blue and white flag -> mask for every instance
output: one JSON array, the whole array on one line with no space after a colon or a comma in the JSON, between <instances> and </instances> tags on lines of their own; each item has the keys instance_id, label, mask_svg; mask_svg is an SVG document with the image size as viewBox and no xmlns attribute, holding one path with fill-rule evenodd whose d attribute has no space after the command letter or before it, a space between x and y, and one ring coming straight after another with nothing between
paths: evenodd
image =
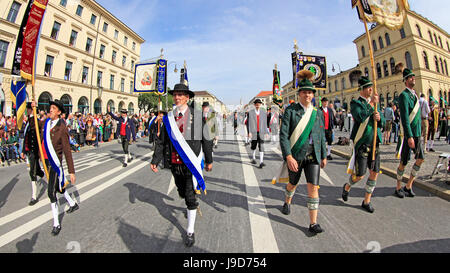
<instances>
[{"instance_id":1,"label":"blue and white flag","mask_svg":"<svg viewBox=\"0 0 450 273\"><path fill-rule=\"evenodd\" d=\"M51 120L49 117L46 121L44 128L44 145L48 159L51 165L51 166L58 176L59 186L59 191L62 192L66 185L63 167L57 155L52 143L50 135L51 125Z\"/></svg>"},{"instance_id":2,"label":"blue and white flag","mask_svg":"<svg viewBox=\"0 0 450 273\"><path fill-rule=\"evenodd\" d=\"M156 119L157 116L155 116L150 120L148 128L149 132L152 125Z\"/></svg>"},{"instance_id":3,"label":"blue and white flag","mask_svg":"<svg viewBox=\"0 0 450 273\"><path fill-rule=\"evenodd\" d=\"M202 171L204 167L203 152L200 152L199 156L196 156L194 152L188 144L184 138L178 127L173 114L173 111L171 111L163 117L163 121L167 131L169 137L174 147L178 153L183 162L188 168L191 172L193 176L193 186L197 193L199 193L201 189L206 195L206 187Z\"/></svg>"}]
</instances>

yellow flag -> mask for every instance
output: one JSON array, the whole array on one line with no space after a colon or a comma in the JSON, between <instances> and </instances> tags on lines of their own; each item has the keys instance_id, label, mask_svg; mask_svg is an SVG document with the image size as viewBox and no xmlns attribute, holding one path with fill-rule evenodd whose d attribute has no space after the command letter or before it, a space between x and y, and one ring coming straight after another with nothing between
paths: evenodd
<instances>
[{"instance_id":1,"label":"yellow flag","mask_svg":"<svg viewBox=\"0 0 450 273\"><path fill-rule=\"evenodd\" d=\"M395 30L399 29L402 27L408 11L409 9L409 5L407 0L358 0L352 0L352 7L354 8L358 1L361 3L363 10L363 15L367 22L378 23L376 24L384 25L390 29ZM359 14L360 19L362 14Z\"/></svg>"}]
</instances>

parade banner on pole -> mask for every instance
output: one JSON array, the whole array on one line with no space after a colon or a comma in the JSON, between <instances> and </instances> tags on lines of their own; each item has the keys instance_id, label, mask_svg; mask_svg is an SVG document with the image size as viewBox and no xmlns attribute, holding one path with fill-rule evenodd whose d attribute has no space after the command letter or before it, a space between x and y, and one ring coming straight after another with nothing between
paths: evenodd
<instances>
[{"instance_id":1,"label":"parade banner on pole","mask_svg":"<svg viewBox=\"0 0 450 273\"><path fill-rule=\"evenodd\" d=\"M282 95L282 91L280 85L280 71L279 71L275 69L273 71L273 90L272 88L273 94L273 103L277 105L281 108L283 103Z\"/></svg>"},{"instance_id":2,"label":"parade banner on pole","mask_svg":"<svg viewBox=\"0 0 450 273\"><path fill-rule=\"evenodd\" d=\"M294 52L292 53L293 71L293 81L295 90L298 86L298 82L296 78L296 73L302 70L307 70L311 71L314 75L312 82L315 88L320 89L327 89L327 78L326 61L326 57L322 56L302 55L304 54Z\"/></svg>"},{"instance_id":3,"label":"parade banner on pole","mask_svg":"<svg viewBox=\"0 0 450 273\"><path fill-rule=\"evenodd\" d=\"M180 83L184 84L185 85L189 88L189 83L187 73L186 61L184 64L184 69L183 67L180 71Z\"/></svg>"},{"instance_id":4,"label":"parade banner on pole","mask_svg":"<svg viewBox=\"0 0 450 273\"><path fill-rule=\"evenodd\" d=\"M25 29L24 37L22 47L21 61L20 68L20 73L22 77L28 80L31 80L34 86L34 70L35 64L36 50L40 32L42 22L48 1L49 0L35 0L31 8L27 23Z\"/></svg>"},{"instance_id":5,"label":"parade banner on pole","mask_svg":"<svg viewBox=\"0 0 450 273\"><path fill-rule=\"evenodd\" d=\"M409 8L408 0L359 0L361 3L363 11L363 15L367 22L375 22L379 24L383 25L392 30L397 30L401 28L406 17L407 11ZM352 9L358 4L358 0L352 0ZM357 9L360 20L363 20L361 16L361 12Z\"/></svg>"},{"instance_id":6,"label":"parade banner on pole","mask_svg":"<svg viewBox=\"0 0 450 273\"><path fill-rule=\"evenodd\" d=\"M30 0L27 5L22 21L17 38L16 47L14 53L13 63L12 67L11 74L14 75L20 76L20 69L22 53L22 49L24 36L24 32L29 16L33 0Z\"/></svg>"},{"instance_id":7,"label":"parade banner on pole","mask_svg":"<svg viewBox=\"0 0 450 273\"><path fill-rule=\"evenodd\" d=\"M135 68L134 85L134 92L143 92L141 93L150 92L156 92L156 82L155 78L157 69L157 63L147 63L145 64L137 64Z\"/></svg>"},{"instance_id":8,"label":"parade banner on pole","mask_svg":"<svg viewBox=\"0 0 450 273\"><path fill-rule=\"evenodd\" d=\"M27 95L26 90L26 83L27 82L23 81L16 82L16 85L12 80L11 85L11 91L13 95L13 99L15 104L16 109L17 121L17 127L19 130L22 128L24 115L26 108L26 99Z\"/></svg>"},{"instance_id":9,"label":"parade banner on pole","mask_svg":"<svg viewBox=\"0 0 450 273\"><path fill-rule=\"evenodd\" d=\"M167 60L161 59L159 59L157 63L157 71L156 86L157 90L156 90L158 95L163 95L166 93L167 87Z\"/></svg>"}]
</instances>

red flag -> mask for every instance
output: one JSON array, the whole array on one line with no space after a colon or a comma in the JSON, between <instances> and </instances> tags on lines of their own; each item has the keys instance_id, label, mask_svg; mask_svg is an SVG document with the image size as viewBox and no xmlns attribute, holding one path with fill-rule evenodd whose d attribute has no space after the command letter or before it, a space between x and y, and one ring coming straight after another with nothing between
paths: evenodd
<instances>
[{"instance_id":1,"label":"red flag","mask_svg":"<svg viewBox=\"0 0 450 273\"><path fill-rule=\"evenodd\" d=\"M24 35L23 45L22 46L21 71L21 76L26 79L34 81L34 67L36 47L39 38L40 30L41 25L47 4L48 4L48 0L34 0L27 23Z\"/></svg>"}]
</instances>

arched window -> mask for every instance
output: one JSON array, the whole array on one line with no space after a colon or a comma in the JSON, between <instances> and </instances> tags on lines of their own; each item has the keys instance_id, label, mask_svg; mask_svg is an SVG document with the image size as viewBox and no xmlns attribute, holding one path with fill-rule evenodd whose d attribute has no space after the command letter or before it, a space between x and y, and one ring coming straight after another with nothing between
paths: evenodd
<instances>
[{"instance_id":1,"label":"arched window","mask_svg":"<svg viewBox=\"0 0 450 273\"><path fill-rule=\"evenodd\" d=\"M407 51L405 54L406 65L408 69L412 70L413 68L411 56L409 52Z\"/></svg>"},{"instance_id":2,"label":"arched window","mask_svg":"<svg viewBox=\"0 0 450 273\"><path fill-rule=\"evenodd\" d=\"M443 102L442 98L443 98L442 90L440 90L439 93L439 107L442 108L443 106Z\"/></svg>"},{"instance_id":3,"label":"arched window","mask_svg":"<svg viewBox=\"0 0 450 273\"><path fill-rule=\"evenodd\" d=\"M72 100L70 96L66 94L64 94L60 99L64 106L64 107L66 114L72 113Z\"/></svg>"},{"instance_id":4,"label":"arched window","mask_svg":"<svg viewBox=\"0 0 450 273\"><path fill-rule=\"evenodd\" d=\"M421 37L419 38L423 38L422 35L420 27L417 23L416 26L416 28L419 36Z\"/></svg>"},{"instance_id":5,"label":"arched window","mask_svg":"<svg viewBox=\"0 0 450 273\"><path fill-rule=\"evenodd\" d=\"M399 30L401 38L402 39L404 39L406 36L405 32L403 27Z\"/></svg>"},{"instance_id":6,"label":"arched window","mask_svg":"<svg viewBox=\"0 0 450 273\"><path fill-rule=\"evenodd\" d=\"M380 93L380 98L379 96L380 100L380 106L383 107L385 106L384 99L384 97L382 93Z\"/></svg>"},{"instance_id":7,"label":"arched window","mask_svg":"<svg viewBox=\"0 0 450 273\"><path fill-rule=\"evenodd\" d=\"M333 92L332 91L332 82L330 82L329 85L329 93Z\"/></svg>"},{"instance_id":8,"label":"arched window","mask_svg":"<svg viewBox=\"0 0 450 273\"><path fill-rule=\"evenodd\" d=\"M124 109L125 104L122 100L119 104L118 110L119 112L123 109Z\"/></svg>"},{"instance_id":9,"label":"arched window","mask_svg":"<svg viewBox=\"0 0 450 273\"><path fill-rule=\"evenodd\" d=\"M392 56L390 59L390 63L391 75L394 75L395 71L395 60Z\"/></svg>"},{"instance_id":10,"label":"arched window","mask_svg":"<svg viewBox=\"0 0 450 273\"><path fill-rule=\"evenodd\" d=\"M130 115L134 115L134 105L131 101L128 106L128 112Z\"/></svg>"},{"instance_id":11,"label":"arched window","mask_svg":"<svg viewBox=\"0 0 450 273\"><path fill-rule=\"evenodd\" d=\"M364 75L367 77L369 77L369 71L367 67L364 69Z\"/></svg>"},{"instance_id":12,"label":"arched window","mask_svg":"<svg viewBox=\"0 0 450 273\"><path fill-rule=\"evenodd\" d=\"M362 57L365 57L366 55L365 51L365 47L363 45L361 48Z\"/></svg>"},{"instance_id":13,"label":"arched window","mask_svg":"<svg viewBox=\"0 0 450 273\"><path fill-rule=\"evenodd\" d=\"M426 52L424 50L423 53L424 62L426 69L430 69L429 66L428 57Z\"/></svg>"},{"instance_id":14,"label":"arched window","mask_svg":"<svg viewBox=\"0 0 450 273\"><path fill-rule=\"evenodd\" d=\"M438 47L439 46L437 36L434 32L435 43Z\"/></svg>"},{"instance_id":15,"label":"arched window","mask_svg":"<svg viewBox=\"0 0 450 273\"><path fill-rule=\"evenodd\" d=\"M431 43L433 43L433 39L431 31L428 31L429 36Z\"/></svg>"},{"instance_id":16,"label":"arched window","mask_svg":"<svg viewBox=\"0 0 450 273\"><path fill-rule=\"evenodd\" d=\"M373 50L376 51L378 50L377 47L376 41L374 39L372 42L373 46Z\"/></svg>"},{"instance_id":17,"label":"arched window","mask_svg":"<svg viewBox=\"0 0 450 273\"><path fill-rule=\"evenodd\" d=\"M386 46L390 46L391 44L390 37L388 33L385 33L386 45Z\"/></svg>"},{"instance_id":18,"label":"arched window","mask_svg":"<svg viewBox=\"0 0 450 273\"><path fill-rule=\"evenodd\" d=\"M444 73L444 68L442 58L439 59L441 68L441 73L445 74Z\"/></svg>"},{"instance_id":19,"label":"arched window","mask_svg":"<svg viewBox=\"0 0 450 273\"><path fill-rule=\"evenodd\" d=\"M436 69L437 72L440 73L439 65L437 56L434 56L435 65Z\"/></svg>"},{"instance_id":20,"label":"arched window","mask_svg":"<svg viewBox=\"0 0 450 273\"><path fill-rule=\"evenodd\" d=\"M439 35L439 39L440 47L443 48L442 40L440 36Z\"/></svg>"},{"instance_id":21,"label":"arched window","mask_svg":"<svg viewBox=\"0 0 450 273\"><path fill-rule=\"evenodd\" d=\"M110 110L113 114L115 111L114 102L113 100L109 100L107 104L107 108L109 106L110 108Z\"/></svg>"},{"instance_id":22,"label":"arched window","mask_svg":"<svg viewBox=\"0 0 450 273\"><path fill-rule=\"evenodd\" d=\"M84 97L84 96L80 98L78 102L78 112L82 113L83 114L87 114L89 110L88 98Z\"/></svg>"},{"instance_id":23,"label":"arched window","mask_svg":"<svg viewBox=\"0 0 450 273\"><path fill-rule=\"evenodd\" d=\"M380 48L381 49L385 48L384 47L383 39L382 39L380 35L378 39Z\"/></svg>"},{"instance_id":24,"label":"arched window","mask_svg":"<svg viewBox=\"0 0 450 273\"><path fill-rule=\"evenodd\" d=\"M381 78L382 76L381 66L378 62L376 65L377 74L377 78Z\"/></svg>"},{"instance_id":25,"label":"arched window","mask_svg":"<svg viewBox=\"0 0 450 273\"><path fill-rule=\"evenodd\" d=\"M44 92L39 96L38 101L38 110L40 111L44 111L48 113L50 110L50 106L49 102L52 101L52 95L48 92Z\"/></svg>"},{"instance_id":26,"label":"arched window","mask_svg":"<svg viewBox=\"0 0 450 273\"><path fill-rule=\"evenodd\" d=\"M342 90L345 90L346 89L345 82L345 78L342 78L341 81Z\"/></svg>"},{"instance_id":27,"label":"arched window","mask_svg":"<svg viewBox=\"0 0 450 273\"><path fill-rule=\"evenodd\" d=\"M445 73L448 77L449 73L448 75L448 69L446 60L444 60L444 63Z\"/></svg>"},{"instance_id":28,"label":"arched window","mask_svg":"<svg viewBox=\"0 0 450 273\"><path fill-rule=\"evenodd\" d=\"M388 65L386 60L384 60L383 63L384 76L386 77L390 75L389 74Z\"/></svg>"},{"instance_id":29,"label":"arched window","mask_svg":"<svg viewBox=\"0 0 450 273\"><path fill-rule=\"evenodd\" d=\"M101 114L102 112L102 108L101 101L100 99L96 99L94 102L94 114Z\"/></svg>"},{"instance_id":30,"label":"arched window","mask_svg":"<svg viewBox=\"0 0 450 273\"><path fill-rule=\"evenodd\" d=\"M390 102L391 101L390 92L387 92L386 97L386 104L388 105Z\"/></svg>"}]
</instances>

